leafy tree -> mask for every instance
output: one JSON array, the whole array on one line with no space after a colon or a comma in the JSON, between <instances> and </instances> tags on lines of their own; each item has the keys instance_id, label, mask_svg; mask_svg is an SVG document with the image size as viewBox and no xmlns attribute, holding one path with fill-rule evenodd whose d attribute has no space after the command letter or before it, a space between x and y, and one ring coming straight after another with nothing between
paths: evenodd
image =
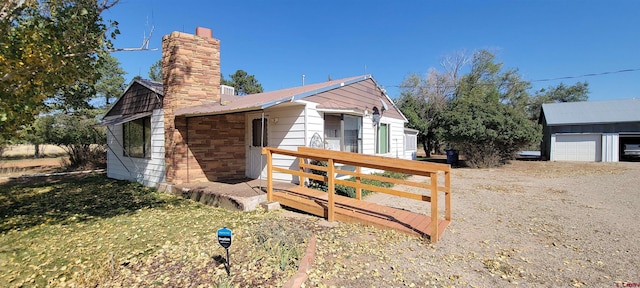
<instances>
[{"instance_id":1,"label":"leafy tree","mask_svg":"<svg viewBox=\"0 0 640 288\"><path fill-rule=\"evenodd\" d=\"M94 111L77 111L72 115L64 113L49 115L40 118L37 131L44 143L57 145L65 149L69 157L69 162L67 166L70 168L89 168L105 166L106 160L106 132L104 127L99 125Z\"/></svg>"},{"instance_id":2,"label":"leafy tree","mask_svg":"<svg viewBox=\"0 0 640 288\"><path fill-rule=\"evenodd\" d=\"M10 0L0 4L0 81L0 137L7 139L15 135L19 128L32 122L34 118L46 108L44 104L45 99L57 93L61 88L74 85L80 79L86 79L90 85L98 79L96 67L98 56L112 48L111 39L119 33L116 22L105 22L101 16L102 12L116 4L119 0L41 0Z\"/></svg>"},{"instance_id":3,"label":"leafy tree","mask_svg":"<svg viewBox=\"0 0 640 288\"><path fill-rule=\"evenodd\" d=\"M21 140L34 145L34 157L39 158L43 156L40 152L40 145L47 144L45 139L44 134L47 128L46 126L46 117L39 117L31 124L22 129L19 136Z\"/></svg>"},{"instance_id":4,"label":"leafy tree","mask_svg":"<svg viewBox=\"0 0 640 288\"><path fill-rule=\"evenodd\" d=\"M411 74L404 79L401 88L401 95L395 102L409 121L408 127L421 131L418 135L418 140L422 145L427 157L430 157L432 149L439 153L440 141L439 134L435 133L437 127L440 113L448 106L451 101L457 97L457 92L456 88L460 77L460 71L465 64L470 60L463 52L459 52L444 57L441 61L441 65L444 70L444 73L432 68L423 79L418 74Z\"/></svg>"},{"instance_id":5,"label":"leafy tree","mask_svg":"<svg viewBox=\"0 0 640 288\"><path fill-rule=\"evenodd\" d=\"M74 122L83 123L87 117L94 117L102 112L103 109L94 107L90 102L97 97L104 97L107 104L109 98L113 98L121 93L124 87L124 77L120 76L124 73L116 59L107 53L105 58L99 60L97 68L101 76L95 84L91 85L87 79L80 79L73 84L62 88L52 97L49 97L45 102L48 110L55 119L62 117L70 118L75 117L73 120L68 119L67 122L76 121ZM44 134L50 128L44 119L50 119L47 117L39 117L31 124L22 129L19 136L22 140L34 145L36 158L41 156L39 147L43 144L48 144L61 145L56 139ZM75 146L69 145L67 151L72 162L70 164L75 167L83 166L76 162L84 162L84 159L79 158L78 154L80 150ZM83 133L89 130L79 131L74 131L83 125L77 126L72 125L67 127L70 131L65 131L65 133Z\"/></svg>"},{"instance_id":6,"label":"leafy tree","mask_svg":"<svg viewBox=\"0 0 640 288\"><path fill-rule=\"evenodd\" d=\"M96 94L94 86L81 81L78 81L73 84L62 88L45 102L47 105L49 111L59 111L70 114L75 111L89 109L93 109L92 105L89 104L89 100L93 98Z\"/></svg>"},{"instance_id":7,"label":"leafy tree","mask_svg":"<svg viewBox=\"0 0 640 288\"><path fill-rule=\"evenodd\" d=\"M235 94L241 96L250 94L261 93L263 92L263 88L254 75L250 75L246 72L242 70L238 70L233 74L228 75L232 79L226 80L222 75L221 80L221 84L231 86L235 88Z\"/></svg>"},{"instance_id":8,"label":"leafy tree","mask_svg":"<svg viewBox=\"0 0 640 288\"><path fill-rule=\"evenodd\" d=\"M100 76L95 85L95 90L99 97L104 97L106 106L110 104L110 99L117 98L122 93L125 88L125 78L122 76L126 73L120 66L119 60L109 54L105 54L100 57L98 64L98 69L97 71Z\"/></svg>"},{"instance_id":9,"label":"leafy tree","mask_svg":"<svg viewBox=\"0 0 640 288\"><path fill-rule=\"evenodd\" d=\"M162 76L162 60L159 60L153 64L152 65L149 70L148 75L150 79L157 82L161 82L163 81Z\"/></svg>"},{"instance_id":10,"label":"leafy tree","mask_svg":"<svg viewBox=\"0 0 640 288\"><path fill-rule=\"evenodd\" d=\"M458 96L452 102L448 109L444 110L440 117L442 125L438 128L438 132L449 144L458 149L466 156L467 164L472 167L492 167L502 165L512 159L517 151L533 142L538 140L540 136L536 125L528 120L524 112L523 106L528 100L527 90L530 84L522 81L515 70L508 70L502 73L502 63L496 63L492 54L485 50L475 53L473 58L471 72L461 78L457 91Z\"/></svg>"},{"instance_id":11,"label":"leafy tree","mask_svg":"<svg viewBox=\"0 0 640 288\"><path fill-rule=\"evenodd\" d=\"M567 86L563 82L556 86L551 86L536 92L536 94L531 99L527 108L527 113L529 118L536 123L538 122L541 110L542 104L547 103L577 102L582 101L587 101L589 92L588 86L588 82L579 82L571 86Z\"/></svg>"},{"instance_id":12,"label":"leafy tree","mask_svg":"<svg viewBox=\"0 0 640 288\"><path fill-rule=\"evenodd\" d=\"M427 144L430 140L426 137L429 134L430 126L426 120L427 116L427 104L408 92L401 92L400 97L395 99L396 106L400 109L408 121L407 126L409 128L415 129L419 131L418 136L418 142L421 143L425 152L427 157L430 157L431 147Z\"/></svg>"}]
</instances>

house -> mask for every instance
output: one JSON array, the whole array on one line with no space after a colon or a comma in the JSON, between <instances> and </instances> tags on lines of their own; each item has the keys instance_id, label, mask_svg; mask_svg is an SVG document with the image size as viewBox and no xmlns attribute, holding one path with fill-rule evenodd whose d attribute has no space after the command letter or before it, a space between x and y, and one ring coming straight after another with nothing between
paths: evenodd
<instances>
[{"instance_id":1,"label":"house","mask_svg":"<svg viewBox=\"0 0 640 288\"><path fill-rule=\"evenodd\" d=\"M162 83L140 79L134 79L124 92L107 112L102 122L107 128L107 176L111 178L136 181L148 186L154 186L165 181L165 171L163 105L163 90Z\"/></svg>"},{"instance_id":2,"label":"house","mask_svg":"<svg viewBox=\"0 0 640 288\"><path fill-rule=\"evenodd\" d=\"M160 84L143 80L134 80L102 121L108 128L108 177L133 180L152 186L163 183L176 184L258 178L266 175L266 164L261 151L261 147L275 147L294 150L299 146L303 146L412 159L417 147L417 131L405 128L406 119L373 77L365 75L243 96L228 95L220 84L220 59L219 40L212 38L211 30L197 27L195 35L178 32L163 37L163 82L159 90ZM274 165L288 168L298 165L291 156L274 159ZM291 176L278 174L276 180L296 182Z\"/></svg>"},{"instance_id":3,"label":"house","mask_svg":"<svg viewBox=\"0 0 640 288\"><path fill-rule=\"evenodd\" d=\"M553 161L568 161L617 162L623 160L627 160L629 155L624 154L625 146L640 144L640 99L558 103L543 104L541 114L540 121L543 127L543 140L541 144L541 155L546 159Z\"/></svg>"}]
</instances>

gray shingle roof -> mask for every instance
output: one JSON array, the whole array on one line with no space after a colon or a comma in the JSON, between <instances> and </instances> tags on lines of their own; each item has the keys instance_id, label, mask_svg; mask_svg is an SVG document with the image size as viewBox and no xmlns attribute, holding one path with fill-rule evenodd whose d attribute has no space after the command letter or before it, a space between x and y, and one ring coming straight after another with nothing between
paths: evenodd
<instances>
[{"instance_id":1,"label":"gray shingle roof","mask_svg":"<svg viewBox=\"0 0 640 288\"><path fill-rule=\"evenodd\" d=\"M150 80L146 79L136 79L137 82L145 86L155 92L161 95L163 95L163 83Z\"/></svg>"},{"instance_id":2,"label":"gray shingle roof","mask_svg":"<svg viewBox=\"0 0 640 288\"><path fill-rule=\"evenodd\" d=\"M547 125L552 126L556 125L585 124L597 124L627 122L640 122L640 99L634 99L599 101L576 102L558 103L551 103L543 104L542 110L546 119Z\"/></svg>"}]
</instances>

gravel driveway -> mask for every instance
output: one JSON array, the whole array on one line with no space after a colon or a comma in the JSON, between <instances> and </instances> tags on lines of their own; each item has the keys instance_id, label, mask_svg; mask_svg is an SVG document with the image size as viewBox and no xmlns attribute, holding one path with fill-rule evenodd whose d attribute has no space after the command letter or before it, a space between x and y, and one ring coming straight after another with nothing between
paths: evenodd
<instances>
[{"instance_id":1,"label":"gravel driveway","mask_svg":"<svg viewBox=\"0 0 640 288\"><path fill-rule=\"evenodd\" d=\"M336 225L334 233L350 235L350 244L342 244L340 249L335 248L330 237L320 236L318 240L318 259L307 286L322 284L353 287L422 286L464 286L487 287L502 286L571 287L622 287L626 285L640 285L640 230L638 226L640 218L640 163L574 163L523 161L516 161L509 165L494 169L454 169L452 173L452 201L453 221L437 245L425 244L414 237L403 238L395 234L380 234L376 229L345 224ZM376 193L366 200L418 212L426 212L427 203Z\"/></svg>"}]
</instances>

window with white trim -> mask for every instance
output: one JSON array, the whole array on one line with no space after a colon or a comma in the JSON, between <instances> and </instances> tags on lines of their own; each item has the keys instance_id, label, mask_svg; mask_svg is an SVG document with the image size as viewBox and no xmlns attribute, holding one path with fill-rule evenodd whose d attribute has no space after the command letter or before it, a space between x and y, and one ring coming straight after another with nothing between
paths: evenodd
<instances>
[{"instance_id":1,"label":"window with white trim","mask_svg":"<svg viewBox=\"0 0 640 288\"><path fill-rule=\"evenodd\" d=\"M405 134L405 151L413 151L417 150L417 135L413 134Z\"/></svg>"},{"instance_id":2,"label":"window with white trim","mask_svg":"<svg viewBox=\"0 0 640 288\"><path fill-rule=\"evenodd\" d=\"M331 150L359 153L362 153L362 117L342 114L325 114L324 120L325 148Z\"/></svg>"}]
</instances>

